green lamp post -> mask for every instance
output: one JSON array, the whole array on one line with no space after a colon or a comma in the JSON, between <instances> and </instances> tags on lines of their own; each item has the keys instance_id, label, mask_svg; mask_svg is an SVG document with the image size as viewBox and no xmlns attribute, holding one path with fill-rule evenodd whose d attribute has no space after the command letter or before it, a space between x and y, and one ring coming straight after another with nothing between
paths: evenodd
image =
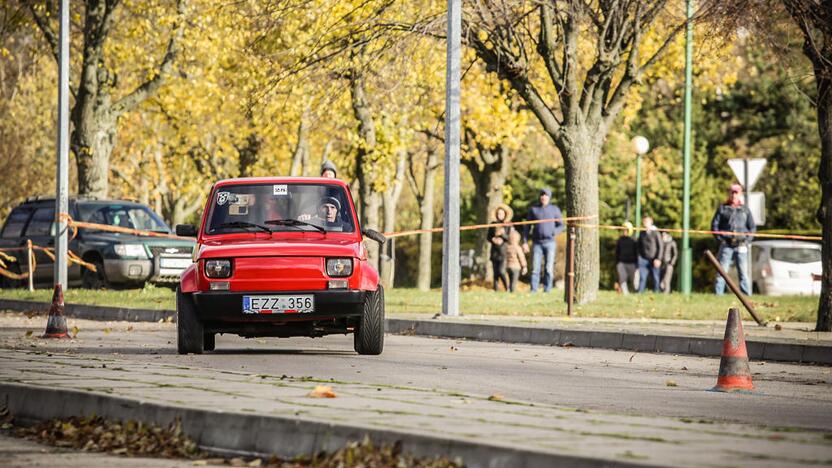
<instances>
[{"instance_id":1,"label":"green lamp post","mask_svg":"<svg viewBox=\"0 0 832 468\"><path fill-rule=\"evenodd\" d=\"M636 191L635 214L635 220L633 224L636 226L641 226L641 157L649 151L649 141L644 136L637 136L632 139L633 149L637 155L636 162Z\"/></svg>"}]
</instances>

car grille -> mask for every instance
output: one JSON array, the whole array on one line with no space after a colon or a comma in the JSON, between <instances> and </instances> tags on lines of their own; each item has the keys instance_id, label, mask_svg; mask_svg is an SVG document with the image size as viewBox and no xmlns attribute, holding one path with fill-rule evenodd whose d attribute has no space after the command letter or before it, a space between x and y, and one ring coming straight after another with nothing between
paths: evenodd
<instances>
[{"instance_id":1,"label":"car grille","mask_svg":"<svg viewBox=\"0 0 832 468\"><path fill-rule=\"evenodd\" d=\"M154 257L166 256L177 257L187 256L190 257L192 253L191 248L187 247L171 246L172 247L158 246L151 246L150 249L151 255Z\"/></svg>"}]
</instances>

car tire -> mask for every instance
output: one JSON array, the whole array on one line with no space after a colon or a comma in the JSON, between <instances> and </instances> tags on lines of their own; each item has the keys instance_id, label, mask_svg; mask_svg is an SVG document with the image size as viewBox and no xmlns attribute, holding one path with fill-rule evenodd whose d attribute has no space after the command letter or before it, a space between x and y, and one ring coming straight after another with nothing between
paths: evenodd
<instances>
[{"instance_id":1,"label":"car tire","mask_svg":"<svg viewBox=\"0 0 832 468\"><path fill-rule=\"evenodd\" d=\"M189 354L187 353L202 354L204 347L204 333L202 324L197 317L196 308L190 295L182 293L178 288L176 293L177 317L177 349L179 354Z\"/></svg>"},{"instance_id":2,"label":"car tire","mask_svg":"<svg viewBox=\"0 0 832 468\"><path fill-rule=\"evenodd\" d=\"M378 355L382 353L384 343L385 321L385 316L384 293L383 288L380 284L376 291L369 292L364 301L362 313L359 324L354 333L354 348L357 353L363 355Z\"/></svg>"},{"instance_id":3,"label":"car tire","mask_svg":"<svg viewBox=\"0 0 832 468\"><path fill-rule=\"evenodd\" d=\"M203 349L206 351L214 351L216 344L216 333L203 333Z\"/></svg>"},{"instance_id":4,"label":"car tire","mask_svg":"<svg viewBox=\"0 0 832 468\"><path fill-rule=\"evenodd\" d=\"M103 262L99 261L93 261L92 264L96 267L96 271L93 271L88 268L82 266L82 271L81 275L82 279L82 288L95 290L108 288L109 286L104 270Z\"/></svg>"}]
</instances>

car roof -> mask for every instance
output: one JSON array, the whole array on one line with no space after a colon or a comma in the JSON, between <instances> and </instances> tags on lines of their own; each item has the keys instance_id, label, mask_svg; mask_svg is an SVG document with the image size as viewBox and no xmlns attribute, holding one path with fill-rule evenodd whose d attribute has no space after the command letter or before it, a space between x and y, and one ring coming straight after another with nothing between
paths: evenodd
<instances>
[{"instance_id":1,"label":"car roof","mask_svg":"<svg viewBox=\"0 0 832 468\"><path fill-rule=\"evenodd\" d=\"M91 204L107 205L112 204L145 206L147 205L134 200L110 199L101 199L78 196L71 196L67 198L70 203ZM46 204L55 204L55 196L36 196L34 197L30 197L19 203L18 206L38 206Z\"/></svg>"},{"instance_id":2,"label":"car roof","mask_svg":"<svg viewBox=\"0 0 832 468\"><path fill-rule=\"evenodd\" d=\"M252 177L225 179L217 181L214 185L218 187L233 185L256 184L270 184L287 183L285 184L311 183L325 185L337 185L348 189L348 184L343 180L334 178L318 177L302 177L280 176L272 177Z\"/></svg>"},{"instance_id":3,"label":"car roof","mask_svg":"<svg viewBox=\"0 0 832 468\"><path fill-rule=\"evenodd\" d=\"M778 239L774 240L757 240L753 241L752 245L760 247L787 248L807 248L820 249L821 245L815 242L795 240L782 239Z\"/></svg>"}]
</instances>

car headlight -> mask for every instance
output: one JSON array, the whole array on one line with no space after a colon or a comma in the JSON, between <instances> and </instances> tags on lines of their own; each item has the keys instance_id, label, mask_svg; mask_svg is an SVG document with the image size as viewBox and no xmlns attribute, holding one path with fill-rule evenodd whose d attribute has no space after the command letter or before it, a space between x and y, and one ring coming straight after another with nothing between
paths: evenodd
<instances>
[{"instance_id":1,"label":"car headlight","mask_svg":"<svg viewBox=\"0 0 832 468\"><path fill-rule=\"evenodd\" d=\"M231 276L232 269L231 260L225 259L220 259L216 260L205 260L205 273L208 278L227 278Z\"/></svg>"},{"instance_id":2,"label":"car headlight","mask_svg":"<svg viewBox=\"0 0 832 468\"><path fill-rule=\"evenodd\" d=\"M146 250L143 244L117 244L114 246L114 250L117 255L121 257L134 258L148 258Z\"/></svg>"},{"instance_id":3,"label":"car headlight","mask_svg":"<svg viewBox=\"0 0 832 468\"><path fill-rule=\"evenodd\" d=\"M348 258L333 258L331 259L327 259L326 266L327 275L333 277L344 277L352 275L352 259Z\"/></svg>"}]
</instances>

